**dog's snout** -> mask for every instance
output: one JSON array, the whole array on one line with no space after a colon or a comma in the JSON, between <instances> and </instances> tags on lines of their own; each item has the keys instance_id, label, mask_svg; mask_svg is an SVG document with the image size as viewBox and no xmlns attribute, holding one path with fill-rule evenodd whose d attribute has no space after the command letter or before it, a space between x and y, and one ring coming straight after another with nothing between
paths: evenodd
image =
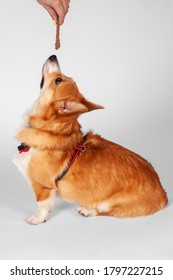
<instances>
[{"instance_id":1,"label":"dog's snout","mask_svg":"<svg viewBox=\"0 0 173 280\"><path fill-rule=\"evenodd\" d=\"M57 55L51 55L47 60L44 65L43 68L43 74L47 72L50 73L55 72L60 73L61 71L58 60L56 56Z\"/></svg>"},{"instance_id":2,"label":"dog's snout","mask_svg":"<svg viewBox=\"0 0 173 280\"><path fill-rule=\"evenodd\" d=\"M52 62L56 62L57 60L57 59L56 55L51 55L49 58L50 61Z\"/></svg>"}]
</instances>

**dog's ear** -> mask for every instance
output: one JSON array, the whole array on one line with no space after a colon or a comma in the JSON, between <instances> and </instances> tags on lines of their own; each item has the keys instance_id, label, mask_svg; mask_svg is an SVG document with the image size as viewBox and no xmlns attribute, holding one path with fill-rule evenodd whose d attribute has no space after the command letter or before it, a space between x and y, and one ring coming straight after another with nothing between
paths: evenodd
<instances>
[{"instance_id":1,"label":"dog's ear","mask_svg":"<svg viewBox=\"0 0 173 280\"><path fill-rule=\"evenodd\" d=\"M58 112L61 114L72 113L83 113L88 111L88 108L86 106L79 102L67 100L61 100L56 102L56 107L58 108Z\"/></svg>"},{"instance_id":2,"label":"dog's ear","mask_svg":"<svg viewBox=\"0 0 173 280\"><path fill-rule=\"evenodd\" d=\"M89 101L84 98L80 101L81 102L66 100L61 100L56 102L56 107L58 108L58 112L61 114L70 113L83 113L98 109L103 109L104 107L100 105L95 104Z\"/></svg>"},{"instance_id":3,"label":"dog's ear","mask_svg":"<svg viewBox=\"0 0 173 280\"><path fill-rule=\"evenodd\" d=\"M95 104L89 101L84 98L83 98L81 102L85 107L87 107L88 110L86 111L90 111L100 109L104 109L104 107L100 105Z\"/></svg>"}]
</instances>

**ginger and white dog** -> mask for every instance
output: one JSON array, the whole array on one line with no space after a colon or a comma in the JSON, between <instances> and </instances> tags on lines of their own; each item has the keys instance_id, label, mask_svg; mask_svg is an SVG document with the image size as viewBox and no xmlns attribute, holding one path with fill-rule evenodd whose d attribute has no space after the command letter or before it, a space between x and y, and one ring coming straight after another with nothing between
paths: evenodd
<instances>
[{"instance_id":1,"label":"ginger and white dog","mask_svg":"<svg viewBox=\"0 0 173 280\"><path fill-rule=\"evenodd\" d=\"M119 145L102 138L98 135L91 132L83 136L78 119L80 114L104 107L88 101L84 97L79 91L74 81L70 78L65 76L61 71L56 56L52 56L44 63L41 85L41 91L40 96L32 112L26 116L28 121L15 137L22 143L19 147L19 153L14 161L16 165L32 186L36 196L38 208L35 214L28 219L28 223L33 224L38 224L47 221L53 205L56 194L68 201L74 202L80 205L78 211L81 215L88 216L106 215L118 217L130 217L143 216L155 213L164 207L167 203L167 196L163 189L158 176L153 167L143 158L137 154Z\"/></svg>"}]
</instances>

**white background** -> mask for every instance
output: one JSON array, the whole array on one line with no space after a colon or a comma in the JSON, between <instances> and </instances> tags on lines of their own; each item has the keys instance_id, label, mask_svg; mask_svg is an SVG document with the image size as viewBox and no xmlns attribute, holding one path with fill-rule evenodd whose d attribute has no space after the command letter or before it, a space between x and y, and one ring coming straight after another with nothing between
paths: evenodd
<instances>
[{"instance_id":1,"label":"white background","mask_svg":"<svg viewBox=\"0 0 173 280\"><path fill-rule=\"evenodd\" d=\"M2 1L0 12L0 77L1 82L0 123L1 140L0 153L0 209L0 259L7 259L173 259L173 245L172 241L173 231L173 178L172 174L173 160L173 120L172 99L173 81L172 75L173 57L172 53L173 45L173 0L80 0L72 0L69 12L61 29L61 50L54 51L55 33L55 27L46 11L34 0L18 1ZM26 223L26 218L34 212L36 206L33 192L16 168L11 162L18 144L13 138L13 134L22 122L22 115L38 96L42 65L50 54L57 54L63 73L73 77L85 97L94 102L105 106L105 110L94 111L79 118L85 133L89 128L108 139L116 142L140 154L151 162L157 171L169 198L169 204L164 210L152 216L132 219L119 219L108 217L84 218L75 213L75 206L58 199L51 218L47 223L37 226L31 226Z\"/></svg>"}]
</instances>

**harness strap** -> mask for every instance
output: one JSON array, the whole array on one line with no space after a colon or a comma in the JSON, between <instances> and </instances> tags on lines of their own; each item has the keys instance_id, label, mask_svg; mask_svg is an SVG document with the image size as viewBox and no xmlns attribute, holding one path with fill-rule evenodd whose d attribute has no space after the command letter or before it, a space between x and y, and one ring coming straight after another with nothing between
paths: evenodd
<instances>
[{"instance_id":1,"label":"harness strap","mask_svg":"<svg viewBox=\"0 0 173 280\"><path fill-rule=\"evenodd\" d=\"M18 146L18 150L20 154L24 152L28 152L30 149L31 148L27 145L23 143L22 142L20 146Z\"/></svg>"},{"instance_id":2,"label":"harness strap","mask_svg":"<svg viewBox=\"0 0 173 280\"><path fill-rule=\"evenodd\" d=\"M82 151L86 150L85 149L84 145L79 143L74 149L73 153L67 164L67 165L61 173L56 177L55 182L57 185L57 182L61 180L68 171L75 161ZM24 152L28 152L30 149L31 148L27 145L23 143L22 142L20 146L18 146L18 150L20 154Z\"/></svg>"},{"instance_id":3,"label":"harness strap","mask_svg":"<svg viewBox=\"0 0 173 280\"><path fill-rule=\"evenodd\" d=\"M74 151L72 155L67 164L67 165L61 173L56 177L55 182L57 185L57 182L61 180L68 171L75 161L82 151L84 151L85 148L83 144L77 144L77 145L74 149Z\"/></svg>"}]
</instances>

